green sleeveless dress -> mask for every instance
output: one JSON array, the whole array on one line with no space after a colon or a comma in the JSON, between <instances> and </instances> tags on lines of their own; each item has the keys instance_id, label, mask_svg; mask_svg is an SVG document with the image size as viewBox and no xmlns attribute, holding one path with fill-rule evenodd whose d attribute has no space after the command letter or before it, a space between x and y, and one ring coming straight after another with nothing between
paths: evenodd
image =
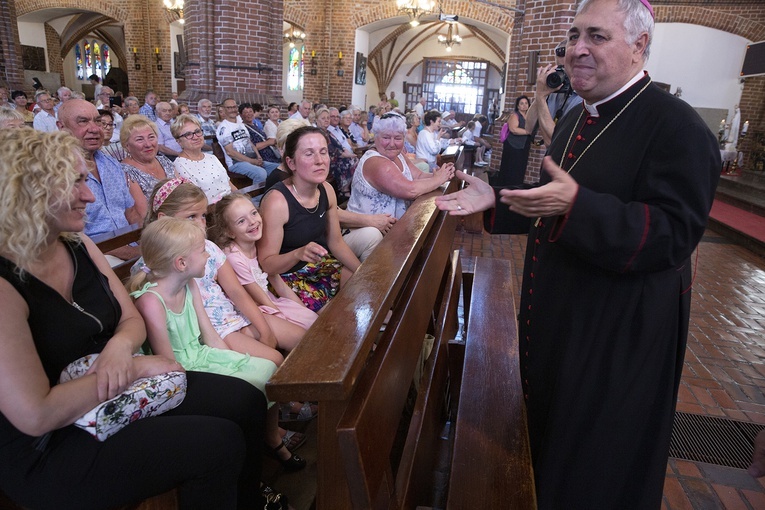
<instances>
[{"instance_id":1,"label":"green sleeveless dress","mask_svg":"<svg viewBox=\"0 0 765 510\"><path fill-rule=\"evenodd\" d=\"M202 344L200 340L201 336L197 315L193 307L192 294L187 286L183 310L179 313L175 313L167 307L161 295L150 289L157 284L147 282L142 289L132 292L130 296L136 299L148 292L157 296L164 307L166 312L166 323L170 341L176 360L188 371L206 372L235 377L242 379L252 384L265 394L265 385L277 368L272 361L229 350L218 349Z\"/></svg>"}]
</instances>

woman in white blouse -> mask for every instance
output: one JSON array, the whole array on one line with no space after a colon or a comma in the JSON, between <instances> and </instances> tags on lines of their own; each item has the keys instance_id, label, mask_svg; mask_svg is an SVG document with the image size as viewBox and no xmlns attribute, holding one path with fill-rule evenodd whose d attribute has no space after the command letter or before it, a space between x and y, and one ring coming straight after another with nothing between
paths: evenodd
<instances>
[{"instance_id":1,"label":"woman in white blouse","mask_svg":"<svg viewBox=\"0 0 765 510\"><path fill-rule=\"evenodd\" d=\"M209 204L215 203L223 196L237 189L230 181L226 170L215 156L210 153L203 153L202 148L204 144L204 134L199 121L195 115L183 114L178 116L171 126L171 134L177 139L183 150L175 161L176 175L187 179L202 189L206 196Z\"/></svg>"},{"instance_id":2,"label":"woman in white blouse","mask_svg":"<svg viewBox=\"0 0 765 510\"><path fill-rule=\"evenodd\" d=\"M267 113L268 119L264 125L264 131L267 137L276 139L276 135L279 123L280 123L280 110L278 106L269 106Z\"/></svg>"},{"instance_id":3,"label":"woman in white blouse","mask_svg":"<svg viewBox=\"0 0 765 510\"><path fill-rule=\"evenodd\" d=\"M436 167L436 158L442 149L440 128L441 118L440 113L434 110L425 113L423 118L424 128L418 133L416 148L416 157L426 161L432 172Z\"/></svg>"}]
</instances>

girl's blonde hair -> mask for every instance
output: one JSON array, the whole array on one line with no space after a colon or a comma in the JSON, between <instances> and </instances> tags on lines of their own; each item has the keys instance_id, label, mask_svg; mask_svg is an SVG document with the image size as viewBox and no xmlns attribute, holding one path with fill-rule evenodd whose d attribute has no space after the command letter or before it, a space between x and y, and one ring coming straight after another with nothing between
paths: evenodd
<instances>
[{"instance_id":1,"label":"girl's blonde hair","mask_svg":"<svg viewBox=\"0 0 765 510\"><path fill-rule=\"evenodd\" d=\"M18 267L21 276L36 262L48 240L53 210L69 203L76 182L80 176L78 169L84 162L82 150L78 141L69 133L62 131L47 133L27 128L0 130L0 210L0 251L11 258ZM77 239L76 234L67 234L70 239Z\"/></svg>"},{"instance_id":2,"label":"girl's blonde hair","mask_svg":"<svg viewBox=\"0 0 765 510\"><path fill-rule=\"evenodd\" d=\"M196 204L202 201L207 201L206 195L202 189L190 182L183 182L176 187L155 210L154 205L157 192L161 189L161 187L172 179L164 179L156 184L149 201L149 210L145 219L144 225L154 222L159 218L159 212L167 216L174 216L181 210L191 205Z\"/></svg>"},{"instance_id":3,"label":"girl's blonde hair","mask_svg":"<svg viewBox=\"0 0 765 510\"><path fill-rule=\"evenodd\" d=\"M215 204L214 219L212 226L208 230L208 235L209 239L216 243L219 247L224 248L230 245L233 240L229 234L229 227L225 217L225 213L235 200L241 199L251 203L249 196L237 192L233 192L223 197Z\"/></svg>"},{"instance_id":4,"label":"girl's blonde hair","mask_svg":"<svg viewBox=\"0 0 765 510\"><path fill-rule=\"evenodd\" d=\"M204 233L195 225L191 222L171 217L163 217L145 227L142 232L141 239L141 248L144 266L129 279L128 288L130 292L141 289L147 281L153 282L167 276L172 273L174 261L180 256L188 256L199 242L204 242Z\"/></svg>"}]
</instances>

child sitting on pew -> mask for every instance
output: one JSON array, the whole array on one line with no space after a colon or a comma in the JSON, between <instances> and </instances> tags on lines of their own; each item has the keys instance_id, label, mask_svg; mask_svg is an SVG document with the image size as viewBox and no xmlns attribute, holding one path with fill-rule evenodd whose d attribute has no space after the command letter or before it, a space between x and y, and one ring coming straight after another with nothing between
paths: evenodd
<instances>
[{"instance_id":1,"label":"child sitting on pew","mask_svg":"<svg viewBox=\"0 0 765 510\"><path fill-rule=\"evenodd\" d=\"M256 303L264 314L277 316L296 324L304 329L308 329L318 317L316 313L307 308L300 299L284 282L278 275L270 277L261 268L257 259L257 250L256 243L262 236L262 219L257 209L246 195L239 193L233 193L224 197L216 204L214 225L210 230L210 237L225 253L241 284ZM268 286L269 282L279 297L269 291ZM295 347L286 345L283 349L290 351Z\"/></svg>"},{"instance_id":2,"label":"child sitting on pew","mask_svg":"<svg viewBox=\"0 0 765 510\"><path fill-rule=\"evenodd\" d=\"M467 125L462 137L462 144L469 146L477 146L475 151L474 166L487 166L488 162L484 161L484 157L485 147L480 144L476 144L473 131L476 126L475 121L470 120Z\"/></svg>"},{"instance_id":3,"label":"child sitting on pew","mask_svg":"<svg viewBox=\"0 0 765 510\"><path fill-rule=\"evenodd\" d=\"M241 378L265 393L265 384L277 368L273 361L234 351L224 341L213 326L205 311L200 291L195 280L205 276L207 262L210 257L206 247L205 233L194 223L166 216L145 227L141 236L143 259L142 269L131 277L128 288L146 324L148 337L153 353L177 360L188 371L200 371ZM289 471L305 468L305 461L285 448L279 433L277 422L277 406L268 411L266 426L266 444L269 452Z\"/></svg>"}]
</instances>

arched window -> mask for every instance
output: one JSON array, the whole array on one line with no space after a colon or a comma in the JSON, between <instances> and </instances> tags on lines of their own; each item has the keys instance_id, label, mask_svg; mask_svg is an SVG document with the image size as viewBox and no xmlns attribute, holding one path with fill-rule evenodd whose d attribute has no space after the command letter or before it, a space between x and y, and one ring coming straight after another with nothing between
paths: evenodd
<instances>
[{"instance_id":1,"label":"arched window","mask_svg":"<svg viewBox=\"0 0 765 510\"><path fill-rule=\"evenodd\" d=\"M471 113L478 113L482 110L488 74L488 65L487 61L452 59L426 59L425 66L425 78L423 82L423 94L431 98L427 106L441 111L454 109L458 112Z\"/></svg>"},{"instance_id":2,"label":"arched window","mask_svg":"<svg viewBox=\"0 0 765 510\"><path fill-rule=\"evenodd\" d=\"M304 70L303 61L304 45L290 49L288 61L288 73L287 80L288 90L294 90L292 91L302 90L304 85Z\"/></svg>"},{"instance_id":3,"label":"arched window","mask_svg":"<svg viewBox=\"0 0 765 510\"><path fill-rule=\"evenodd\" d=\"M81 44L77 43L74 48L75 52L75 56L76 76L78 80L84 80L85 78L83 63L82 55L80 45Z\"/></svg>"},{"instance_id":4,"label":"arched window","mask_svg":"<svg viewBox=\"0 0 765 510\"><path fill-rule=\"evenodd\" d=\"M91 47L90 43L86 41L84 44L85 66L85 73L86 77L92 75L93 73L91 55Z\"/></svg>"},{"instance_id":5,"label":"arched window","mask_svg":"<svg viewBox=\"0 0 765 510\"><path fill-rule=\"evenodd\" d=\"M95 39L90 40L84 40L74 45L75 59L75 69L77 80L85 80L94 73L104 79L108 73L112 66L111 57L111 52L109 46L102 41Z\"/></svg>"}]
</instances>

